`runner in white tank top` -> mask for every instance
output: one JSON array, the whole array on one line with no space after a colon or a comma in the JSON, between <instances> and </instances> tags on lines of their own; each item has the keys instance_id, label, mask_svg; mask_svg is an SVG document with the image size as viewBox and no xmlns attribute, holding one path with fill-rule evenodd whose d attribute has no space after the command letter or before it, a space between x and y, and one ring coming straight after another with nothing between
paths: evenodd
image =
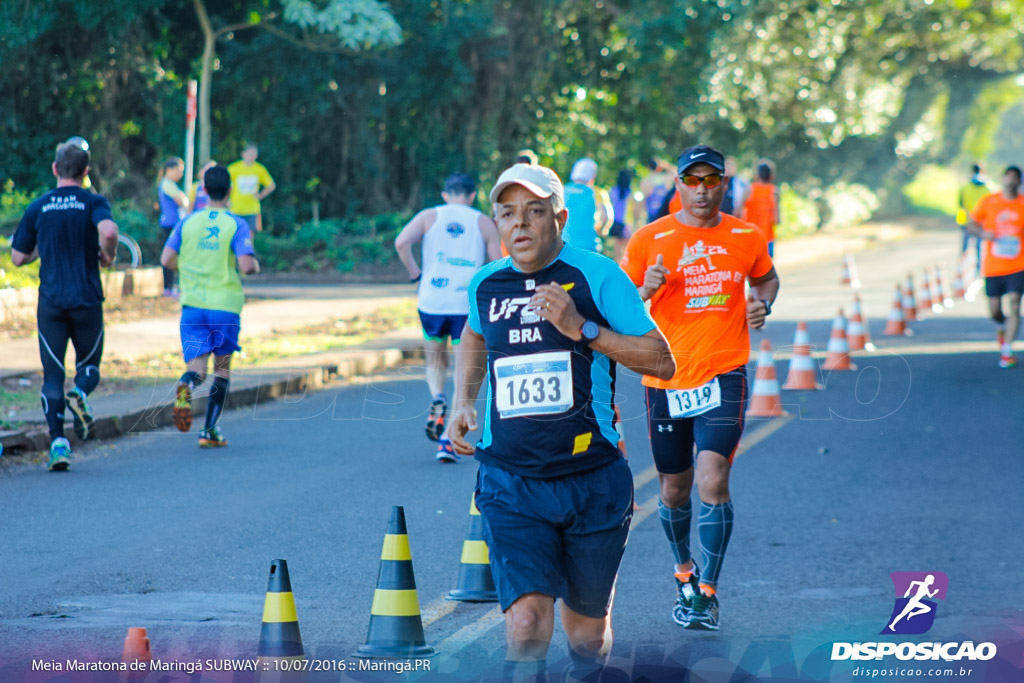
<instances>
[{"instance_id":1,"label":"runner in white tank top","mask_svg":"<svg viewBox=\"0 0 1024 683\"><path fill-rule=\"evenodd\" d=\"M469 302L467 293L469 283L478 268L488 261L484 237L478 226L481 218L486 218L482 213L466 205L449 203L434 208L435 219L422 238L422 272L418 292L418 307L420 311L434 315L469 315Z\"/></svg>"},{"instance_id":2,"label":"runner in white tank top","mask_svg":"<svg viewBox=\"0 0 1024 683\"><path fill-rule=\"evenodd\" d=\"M433 399L429 412L426 430L428 438L439 442L436 457L440 462L456 462L459 458L448 441L446 423L448 404L444 393L448 367L448 337L457 345L469 311L468 286L477 269L485 263L501 257L500 237L493 220L471 207L476 199L476 186L472 178L464 173L454 173L447 179L442 194L445 204L419 212L403 229L395 241L395 247L413 282L418 284L418 307L425 340L426 377ZM422 240L422 268L415 262L411 245Z\"/></svg>"}]
</instances>

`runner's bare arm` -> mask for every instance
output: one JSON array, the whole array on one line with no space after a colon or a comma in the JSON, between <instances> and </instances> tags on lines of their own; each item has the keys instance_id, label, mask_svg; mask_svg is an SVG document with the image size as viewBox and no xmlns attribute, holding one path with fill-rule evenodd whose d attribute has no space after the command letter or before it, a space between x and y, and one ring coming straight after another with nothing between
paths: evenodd
<instances>
[{"instance_id":1,"label":"runner's bare arm","mask_svg":"<svg viewBox=\"0 0 1024 683\"><path fill-rule=\"evenodd\" d=\"M478 222L478 227L485 241L486 253L488 262L496 260L502 257L500 234L494 221L486 215L482 215Z\"/></svg>"},{"instance_id":2,"label":"runner's bare arm","mask_svg":"<svg viewBox=\"0 0 1024 683\"><path fill-rule=\"evenodd\" d=\"M103 219L97 225L97 229L99 236L101 262L105 267L112 264L116 256L116 252L118 243L119 231L117 224L113 220L107 219Z\"/></svg>"},{"instance_id":3,"label":"runner's bare arm","mask_svg":"<svg viewBox=\"0 0 1024 683\"><path fill-rule=\"evenodd\" d=\"M456 353L455 392L456 396L455 409L449 428L449 437L455 452L461 455L473 455L475 448L464 438L468 432L477 429L475 401L481 385L486 375L487 365L487 356L484 338L467 325L464 329Z\"/></svg>"},{"instance_id":4,"label":"runner's bare arm","mask_svg":"<svg viewBox=\"0 0 1024 683\"><path fill-rule=\"evenodd\" d=\"M260 266L258 261L255 256L248 254L244 254L237 257L239 269L242 274L249 275L255 274L260 272Z\"/></svg>"},{"instance_id":5,"label":"runner's bare arm","mask_svg":"<svg viewBox=\"0 0 1024 683\"><path fill-rule=\"evenodd\" d=\"M660 330L655 329L642 336L621 334L600 325L598 337L589 344L590 348L603 354L634 371L664 379L669 379L676 373L676 366L667 342ZM586 320L578 311L570 295L557 283L537 286L531 302L540 317L550 322L565 336L577 341L582 338L581 328Z\"/></svg>"},{"instance_id":6,"label":"runner's bare arm","mask_svg":"<svg viewBox=\"0 0 1024 683\"><path fill-rule=\"evenodd\" d=\"M780 288L780 281L774 266L768 273L758 278L749 278L750 290L747 303L747 318L749 326L755 329L759 329L763 326L767 316L767 310L764 303L765 300L770 304L774 302Z\"/></svg>"},{"instance_id":7,"label":"runner's bare arm","mask_svg":"<svg viewBox=\"0 0 1024 683\"><path fill-rule=\"evenodd\" d=\"M995 240L995 235L993 232L985 230L979 222L972 218L970 218L968 225L965 226L968 233L972 235L977 236L983 240Z\"/></svg>"},{"instance_id":8,"label":"runner's bare arm","mask_svg":"<svg viewBox=\"0 0 1024 683\"><path fill-rule=\"evenodd\" d=\"M416 280L421 274L421 268L416 264L412 251L412 245L422 239L425 233L436 217L436 212L432 209L420 212L408 223L404 227L395 240L395 248L401 261L408 271L411 280Z\"/></svg>"},{"instance_id":9,"label":"runner's bare arm","mask_svg":"<svg viewBox=\"0 0 1024 683\"><path fill-rule=\"evenodd\" d=\"M162 266L171 270L177 270L178 252L171 248L165 246L161 255L160 261Z\"/></svg>"},{"instance_id":10,"label":"runner's bare arm","mask_svg":"<svg viewBox=\"0 0 1024 683\"><path fill-rule=\"evenodd\" d=\"M34 262L39 256L37 247L33 251L27 254L12 248L11 255L11 259L14 266L19 267Z\"/></svg>"}]
</instances>

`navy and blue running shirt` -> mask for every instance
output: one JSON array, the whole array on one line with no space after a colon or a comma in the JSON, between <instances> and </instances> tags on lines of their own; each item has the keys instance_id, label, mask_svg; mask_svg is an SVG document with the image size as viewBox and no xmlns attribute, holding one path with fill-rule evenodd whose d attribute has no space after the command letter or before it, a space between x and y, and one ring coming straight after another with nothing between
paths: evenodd
<instances>
[{"instance_id":1,"label":"navy and blue running shirt","mask_svg":"<svg viewBox=\"0 0 1024 683\"><path fill-rule=\"evenodd\" d=\"M97 226L102 220L112 219L110 203L103 197L76 186L65 186L51 191L31 203L22 218L11 245L13 249L29 254L38 247L40 262L40 299L59 309L73 309L101 305L104 299L99 273L99 237Z\"/></svg>"},{"instance_id":2,"label":"navy and blue running shirt","mask_svg":"<svg viewBox=\"0 0 1024 683\"><path fill-rule=\"evenodd\" d=\"M484 338L487 351L487 405L482 436L475 449L478 461L527 477L552 478L589 471L620 458L613 405L616 363L606 356L561 334L552 323L542 320L528 304L537 286L557 282L568 292L581 316L624 335L642 336L656 328L635 287L614 260L565 245L553 263L534 273L520 272L508 257L486 265L477 272L469 287L470 311L468 325Z\"/></svg>"}]
</instances>

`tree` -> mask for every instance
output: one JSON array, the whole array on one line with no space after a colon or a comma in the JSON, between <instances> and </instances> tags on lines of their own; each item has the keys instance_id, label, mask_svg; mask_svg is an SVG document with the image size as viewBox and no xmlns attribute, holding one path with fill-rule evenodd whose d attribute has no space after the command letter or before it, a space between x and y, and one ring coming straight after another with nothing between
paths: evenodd
<instances>
[{"instance_id":1,"label":"tree","mask_svg":"<svg viewBox=\"0 0 1024 683\"><path fill-rule=\"evenodd\" d=\"M206 8L205 0L193 0L193 6L203 34L202 66L198 96L199 164L205 164L210 158L211 132L210 109L210 92L217 39L232 36L235 32L256 28L263 29L304 48L320 52L356 51L373 47L395 45L401 41L401 29L385 6L376 0L330 0L320 7L309 0L282 0L283 14L266 8L264 3L262 14L259 10L251 11L245 20L227 24L215 29ZM281 19L289 26L282 26Z\"/></svg>"}]
</instances>

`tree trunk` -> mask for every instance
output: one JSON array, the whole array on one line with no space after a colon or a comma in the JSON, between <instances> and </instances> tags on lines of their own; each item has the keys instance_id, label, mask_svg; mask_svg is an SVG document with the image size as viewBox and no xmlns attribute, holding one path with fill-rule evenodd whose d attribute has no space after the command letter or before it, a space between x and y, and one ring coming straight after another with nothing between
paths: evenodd
<instances>
[{"instance_id":1,"label":"tree trunk","mask_svg":"<svg viewBox=\"0 0 1024 683\"><path fill-rule=\"evenodd\" d=\"M212 69L215 52L216 37L204 4L204 0L192 0L204 37L204 46L202 58L202 66L197 105L199 141L198 148L198 166L202 167L210 160L211 140L210 101Z\"/></svg>"}]
</instances>

